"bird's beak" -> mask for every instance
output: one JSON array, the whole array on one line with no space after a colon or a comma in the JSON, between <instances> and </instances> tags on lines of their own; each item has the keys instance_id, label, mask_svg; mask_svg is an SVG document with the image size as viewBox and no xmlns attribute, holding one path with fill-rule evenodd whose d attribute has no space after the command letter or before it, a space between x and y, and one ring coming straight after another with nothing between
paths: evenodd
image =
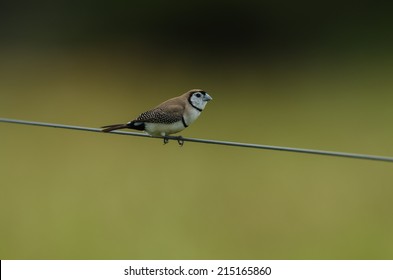
<instances>
[{"instance_id":1,"label":"bird's beak","mask_svg":"<svg viewBox=\"0 0 393 280\"><path fill-rule=\"evenodd\" d=\"M211 101L213 99L210 95L206 93L203 98L204 101Z\"/></svg>"}]
</instances>

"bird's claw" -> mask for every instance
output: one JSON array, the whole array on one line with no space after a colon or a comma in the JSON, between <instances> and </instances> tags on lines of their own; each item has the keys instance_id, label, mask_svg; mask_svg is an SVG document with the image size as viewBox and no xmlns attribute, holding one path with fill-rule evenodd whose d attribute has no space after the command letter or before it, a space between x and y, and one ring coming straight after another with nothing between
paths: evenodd
<instances>
[{"instance_id":1,"label":"bird's claw","mask_svg":"<svg viewBox=\"0 0 393 280\"><path fill-rule=\"evenodd\" d=\"M183 136L178 136L176 139L180 147L182 147L184 145L184 141L182 137ZM168 143L169 142L169 138L165 137L164 136L163 141L164 145Z\"/></svg>"},{"instance_id":2,"label":"bird's claw","mask_svg":"<svg viewBox=\"0 0 393 280\"><path fill-rule=\"evenodd\" d=\"M184 141L182 137L183 136L178 136L177 139L179 145L181 148L184 144Z\"/></svg>"}]
</instances>

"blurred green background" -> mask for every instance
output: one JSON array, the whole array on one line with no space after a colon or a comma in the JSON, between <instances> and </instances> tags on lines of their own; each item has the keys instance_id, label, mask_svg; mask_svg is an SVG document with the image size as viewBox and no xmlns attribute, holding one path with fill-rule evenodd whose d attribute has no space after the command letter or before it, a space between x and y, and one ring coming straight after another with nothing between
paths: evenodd
<instances>
[{"instance_id":1,"label":"blurred green background","mask_svg":"<svg viewBox=\"0 0 393 280\"><path fill-rule=\"evenodd\" d=\"M145 110L192 88L203 88L214 98L197 122L183 132L182 136L393 156L393 75L392 4L361 1L354 5L344 1L80 1L2 1L0 8L0 117L94 127L131 120ZM163 146L161 140L7 124L1 123L0 147L0 259L393 259L393 166L387 163L189 143L180 149L175 141Z\"/></svg>"}]
</instances>

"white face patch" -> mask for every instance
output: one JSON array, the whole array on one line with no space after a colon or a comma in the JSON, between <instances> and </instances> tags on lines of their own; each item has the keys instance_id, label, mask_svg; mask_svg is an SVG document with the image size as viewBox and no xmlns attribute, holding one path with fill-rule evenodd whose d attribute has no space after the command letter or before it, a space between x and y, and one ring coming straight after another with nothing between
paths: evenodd
<instances>
[{"instance_id":1,"label":"white face patch","mask_svg":"<svg viewBox=\"0 0 393 280\"><path fill-rule=\"evenodd\" d=\"M205 107L207 103L210 99L206 99L205 97L205 93L201 92L194 92L191 97L190 100L191 104L197 108L198 108L201 110L203 110Z\"/></svg>"}]
</instances>

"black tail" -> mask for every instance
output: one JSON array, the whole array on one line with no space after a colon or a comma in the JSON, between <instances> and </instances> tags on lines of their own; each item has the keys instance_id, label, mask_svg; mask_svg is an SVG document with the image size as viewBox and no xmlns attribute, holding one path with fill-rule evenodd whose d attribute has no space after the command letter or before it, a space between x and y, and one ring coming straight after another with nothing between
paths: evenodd
<instances>
[{"instance_id":1,"label":"black tail","mask_svg":"<svg viewBox=\"0 0 393 280\"><path fill-rule=\"evenodd\" d=\"M102 128L102 132L109 132L114 130L126 128L128 127L127 124L115 124L113 125L109 125L101 127Z\"/></svg>"},{"instance_id":2,"label":"black tail","mask_svg":"<svg viewBox=\"0 0 393 280\"><path fill-rule=\"evenodd\" d=\"M143 124L145 123L132 121L133 122L131 122L124 124L119 124L109 125L101 127L102 128L102 132L109 132L114 130L126 128L139 130L143 130L145 129L145 125Z\"/></svg>"}]
</instances>

